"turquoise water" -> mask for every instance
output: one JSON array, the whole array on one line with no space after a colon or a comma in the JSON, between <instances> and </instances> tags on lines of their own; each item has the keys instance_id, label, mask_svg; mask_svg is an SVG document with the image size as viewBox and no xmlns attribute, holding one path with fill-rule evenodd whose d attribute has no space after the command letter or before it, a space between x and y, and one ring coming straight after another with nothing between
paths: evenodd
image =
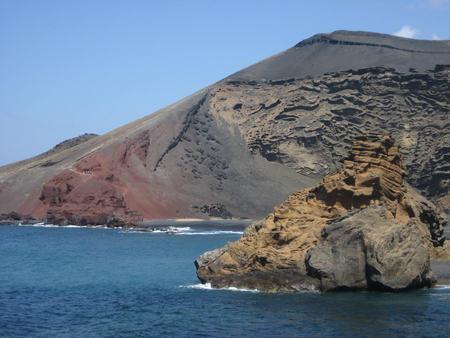
<instances>
[{"instance_id":1,"label":"turquoise water","mask_svg":"<svg viewBox=\"0 0 450 338\"><path fill-rule=\"evenodd\" d=\"M269 294L249 291L211 290L198 284L193 261L202 253L238 239L239 234L207 231L193 231L175 235L148 233L136 233L107 229L0 226L0 337L256 337L450 337L450 288L442 286L434 289L397 294L359 292L330 294L307 293L303 294Z\"/></svg>"}]
</instances>

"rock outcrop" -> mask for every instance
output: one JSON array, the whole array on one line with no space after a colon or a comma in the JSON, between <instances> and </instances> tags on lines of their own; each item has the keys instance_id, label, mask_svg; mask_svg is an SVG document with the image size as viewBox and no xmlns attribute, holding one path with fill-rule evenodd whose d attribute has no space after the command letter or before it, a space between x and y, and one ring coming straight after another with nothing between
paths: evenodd
<instances>
[{"instance_id":1,"label":"rock outcrop","mask_svg":"<svg viewBox=\"0 0 450 338\"><path fill-rule=\"evenodd\" d=\"M80 225L99 225L122 226L128 223L135 224L143 220L143 216L128 207L125 201L123 188L118 184L118 180L105 164L109 162L103 160L102 156L96 155L82 161L75 166L65 170L43 185L40 198L41 203L47 207L47 222L59 225L75 224Z\"/></svg>"},{"instance_id":2,"label":"rock outcrop","mask_svg":"<svg viewBox=\"0 0 450 338\"><path fill-rule=\"evenodd\" d=\"M404 180L405 171L396 141L392 137L378 134L365 134L353 140L351 152L344 160L344 168L335 174L327 176L314 188L300 190L293 194L263 221L252 224L237 242L228 244L226 248L207 253L199 258L196 263L198 277L204 283L209 282L214 287L242 287L267 291L291 291L314 290L328 291L349 290L369 290L398 291L432 286L435 281L430 265L430 257L437 257L442 254L445 240L444 231L446 220L435 206L416 193Z\"/></svg>"},{"instance_id":3,"label":"rock outcrop","mask_svg":"<svg viewBox=\"0 0 450 338\"><path fill-rule=\"evenodd\" d=\"M43 223L45 219L39 219L35 218L28 214L29 215L23 215L14 211L7 214L0 214L0 225L11 225L28 224L32 224Z\"/></svg>"}]
</instances>

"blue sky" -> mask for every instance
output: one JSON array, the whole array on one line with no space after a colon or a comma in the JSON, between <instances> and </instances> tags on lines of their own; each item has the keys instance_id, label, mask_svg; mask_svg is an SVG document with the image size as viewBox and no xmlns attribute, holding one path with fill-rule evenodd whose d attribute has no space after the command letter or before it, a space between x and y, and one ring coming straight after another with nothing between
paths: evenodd
<instances>
[{"instance_id":1,"label":"blue sky","mask_svg":"<svg viewBox=\"0 0 450 338\"><path fill-rule=\"evenodd\" d=\"M339 29L367 31L401 35L409 38L450 40L450 0L345 1L325 0L308 1L296 0L193 0L187 1L161 0L0 0L0 166L34 156L46 151L62 141L86 133L103 134L156 111L245 67L291 47L314 34L331 32Z\"/></svg>"}]
</instances>

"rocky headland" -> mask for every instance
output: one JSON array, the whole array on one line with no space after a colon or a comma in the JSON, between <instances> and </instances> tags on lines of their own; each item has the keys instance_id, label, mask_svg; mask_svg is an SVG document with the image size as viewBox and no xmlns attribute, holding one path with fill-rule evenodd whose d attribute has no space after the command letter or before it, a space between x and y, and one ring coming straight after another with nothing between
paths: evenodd
<instances>
[{"instance_id":1,"label":"rocky headland","mask_svg":"<svg viewBox=\"0 0 450 338\"><path fill-rule=\"evenodd\" d=\"M262 221L256 222L249 226L238 241L204 254L195 261L198 278L204 283L211 283L213 288L232 287L255 289L266 291L293 291L318 290L322 291L359 290L403 291L416 288L430 287L437 281L430 266L430 259L450 259L449 244L444 235L444 228L447 223L446 215L440 213L439 209L416 192L404 179L406 174L398 144L391 136L376 134L364 134L353 139L351 151L344 159L344 168L337 173L326 176L317 186L295 192Z\"/></svg>"}]
</instances>

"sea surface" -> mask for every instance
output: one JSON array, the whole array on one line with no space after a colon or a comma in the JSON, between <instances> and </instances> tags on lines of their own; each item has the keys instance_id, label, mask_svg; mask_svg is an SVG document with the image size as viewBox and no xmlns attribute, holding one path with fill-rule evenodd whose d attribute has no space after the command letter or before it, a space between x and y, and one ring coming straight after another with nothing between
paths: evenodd
<instances>
[{"instance_id":1,"label":"sea surface","mask_svg":"<svg viewBox=\"0 0 450 338\"><path fill-rule=\"evenodd\" d=\"M0 226L0 337L450 337L450 286L439 286L430 290L422 290L396 294L373 292L354 292L326 294L314 293L291 294L230 290L213 290L198 282L193 261L202 253L222 246L239 238L240 232L209 229L184 230L175 234L139 232L119 229L101 229L68 227Z\"/></svg>"}]
</instances>

